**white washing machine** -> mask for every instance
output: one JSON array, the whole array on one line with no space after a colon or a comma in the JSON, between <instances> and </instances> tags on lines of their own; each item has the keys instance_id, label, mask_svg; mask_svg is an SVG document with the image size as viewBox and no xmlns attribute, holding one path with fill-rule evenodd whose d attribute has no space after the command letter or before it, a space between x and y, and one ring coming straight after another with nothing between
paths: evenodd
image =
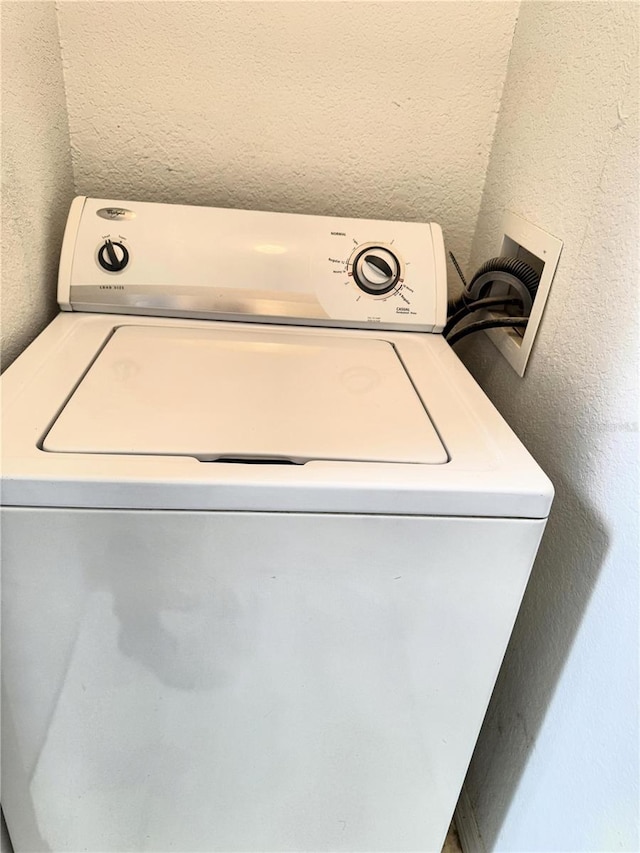
<instances>
[{"instance_id":1,"label":"white washing machine","mask_svg":"<svg viewBox=\"0 0 640 853\"><path fill-rule=\"evenodd\" d=\"M445 260L441 232L435 225L298 216L79 198L72 205L62 250L59 301L64 310L3 376L2 516L3 580L3 807L16 851L396 851L440 851L550 509L552 486L440 336L446 312Z\"/></svg>"}]
</instances>

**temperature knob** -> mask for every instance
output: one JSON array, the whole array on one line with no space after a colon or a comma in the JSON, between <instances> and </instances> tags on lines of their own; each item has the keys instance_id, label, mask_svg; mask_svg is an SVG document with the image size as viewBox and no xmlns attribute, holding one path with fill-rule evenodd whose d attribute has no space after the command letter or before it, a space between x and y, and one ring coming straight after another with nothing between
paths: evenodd
<instances>
[{"instance_id":1,"label":"temperature knob","mask_svg":"<svg viewBox=\"0 0 640 853\"><path fill-rule=\"evenodd\" d=\"M98 262L103 269L110 272L120 272L126 267L129 261L129 252L122 242L112 242L108 238L99 249L97 255Z\"/></svg>"},{"instance_id":2,"label":"temperature knob","mask_svg":"<svg viewBox=\"0 0 640 853\"><path fill-rule=\"evenodd\" d=\"M400 263L394 254L387 249L377 246L371 246L358 253L353 262L353 273L354 279L359 288L365 292L374 295L383 295L394 289L400 277Z\"/></svg>"}]
</instances>

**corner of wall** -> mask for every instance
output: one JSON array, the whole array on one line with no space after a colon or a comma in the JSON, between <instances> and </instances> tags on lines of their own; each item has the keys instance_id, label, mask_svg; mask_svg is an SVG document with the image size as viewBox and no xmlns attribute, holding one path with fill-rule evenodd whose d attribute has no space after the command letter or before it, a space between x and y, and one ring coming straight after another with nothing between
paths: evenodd
<instances>
[{"instance_id":1,"label":"corner of wall","mask_svg":"<svg viewBox=\"0 0 640 853\"><path fill-rule=\"evenodd\" d=\"M487 853L476 821L472 803L465 786L463 786L455 812L454 819L461 847L464 853Z\"/></svg>"},{"instance_id":2,"label":"corner of wall","mask_svg":"<svg viewBox=\"0 0 640 853\"><path fill-rule=\"evenodd\" d=\"M475 223L472 238L469 245L469 254L466 260L466 270L469 276L471 275L471 268L479 225L488 179L500 113L503 103L503 98L507 85L512 60L513 46L515 41L518 24L520 17L520 11L523 0L518 0L517 11L514 19L509 52L498 96L498 105L495 113L488 156L485 169Z\"/></svg>"},{"instance_id":3,"label":"corner of wall","mask_svg":"<svg viewBox=\"0 0 640 853\"><path fill-rule=\"evenodd\" d=\"M63 84L55 5L51 2L41 3L1 3L2 25L2 92L3 114L2 207L2 367L6 367L55 315L57 264L67 211L74 194L74 185L69 146L68 117Z\"/></svg>"},{"instance_id":4,"label":"corner of wall","mask_svg":"<svg viewBox=\"0 0 640 853\"><path fill-rule=\"evenodd\" d=\"M72 138L71 124L69 118L69 107L67 72L67 64L65 59L60 16L60 8L62 0L55 0L54 4L55 10L56 27L58 39L58 49L62 78L62 85L64 97L66 122L67 134L69 142L69 160L74 196L78 194L77 188L76 171L75 166L76 156Z\"/></svg>"}]
</instances>

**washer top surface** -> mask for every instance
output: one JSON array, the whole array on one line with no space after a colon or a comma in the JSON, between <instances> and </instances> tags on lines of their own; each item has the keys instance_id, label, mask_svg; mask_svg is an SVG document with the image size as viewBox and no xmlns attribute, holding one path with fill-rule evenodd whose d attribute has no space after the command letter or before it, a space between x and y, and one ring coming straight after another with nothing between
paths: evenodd
<instances>
[{"instance_id":1,"label":"washer top surface","mask_svg":"<svg viewBox=\"0 0 640 853\"><path fill-rule=\"evenodd\" d=\"M150 510L375 513L452 516L544 518L548 513L554 491L549 481L440 335L374 330L313 328L137 316L61 313L2 375L2 500L6 506Z\"/></svg>"},{"instance_id":2,"label":"washer top surface","mask_svg":"<svg viewBox=\"0 0 640 853\"><path fill-rule=\"evenodd\" d=\"M287 462L303 464L311 460L445 464L449 457L391 341L341 335L326 337L299 332L254 328L250 329L162 327L131 325L116 328L83 377L42 442L47 452L94 454L188 456L204 461Z\"/></svg>"}]
</instances>

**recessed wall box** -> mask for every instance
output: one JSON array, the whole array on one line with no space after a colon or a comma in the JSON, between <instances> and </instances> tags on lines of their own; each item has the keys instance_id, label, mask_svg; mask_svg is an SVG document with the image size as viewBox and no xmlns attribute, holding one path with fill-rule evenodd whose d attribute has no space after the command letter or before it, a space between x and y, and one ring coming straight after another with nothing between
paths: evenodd
<instances>
[{"instance_id":1,"label":"recessed wall box","mask_svg":"<svg viewBox=\"0 0 640 853\"><path fill-rule=\"evenodd\" d=\"M541 276L528 322L525 329L499 328L486 330L486 333L518 374L523 377L544 309L563 246L562 241L551 235L512 212L506 212L501 231L502 237L498 255L520 259L533 268ZM487 312L487 316L497 316L491 312Z\"/></svg>"}]
</instances>

